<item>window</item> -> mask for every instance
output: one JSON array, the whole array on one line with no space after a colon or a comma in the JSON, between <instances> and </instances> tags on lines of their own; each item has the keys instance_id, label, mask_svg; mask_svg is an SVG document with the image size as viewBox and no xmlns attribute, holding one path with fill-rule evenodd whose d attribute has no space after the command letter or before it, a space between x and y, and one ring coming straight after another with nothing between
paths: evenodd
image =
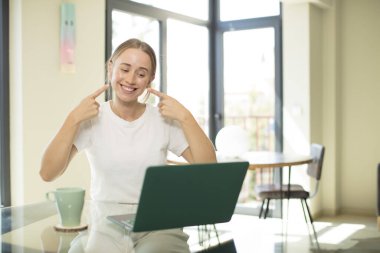
<instances>
[{"instance_id":1,"label":"window","mask_svg":"<svg viewBox=\"0 0 380 253\"><path fill-rule=\"evenodd\" d=\"M215 0L211 1L201 0L186 0L182 1L170 0L107 0L107 59L115 45L131 36L142 38L153 45L160 60L160 73L159 88L185 105L193 114L210 139L214 142L217 133L224 125L239 125L246 129L250 136L250 150L282 150L282 103L281 50L281 10L279 0L259 0L245 1ZM241 203L253 200L249 190L255 184L255 173L251 172L241 199ZM260 203L255 203L249 207L249 214L258 213Z\"/></svg>"},{"instance_id":2,"label":"window","mask_svg":"<svg viewBox=\"0 0 380 253\"><path fill-rule=\"evenodd\" d=\"M167 93L174 97L178 100L195 115L198 122L207 134L209 123L209 86L208 55L208 30L204 27L170 19L169 18L167 32L168 36L167 45ZM186 33L181 32L186 30ZM197 38L195 41L193 38ZM190 48L192 50L186 50Z\"/></svg>"},{"instance_id":3,"label":"window","mask_svg":"<svg viewBox=\"0 0 380 253\"><path fill-rule=\"evenodd\" d=\"M208 1L202 0L180 0L182 1L174 0L166 0L162 1L152 0L133 0L133 1L152 6L162 9L177 13L196 18L204 20L208 20Z\"/></svg>"},{"instance_id":4,"label":"window","mask_svg":"<svg viewBox=\"0 0 380 253\"><path fill-rule=\"evenodd\" d=\"M274 28L269 28L253 29L225 32L223 37L224 45L223 51L224 57L224 110L225 118L224 125L238 125L245 129L249 135L250 144L249 146L250 150L274 150L275 142L274 120L275 110L275 68L274 61L275 57L274 32Z\"/></svg>"},{"instance_id":5,"label":"window","mask_svg":"<svg viewBox=\"0 0 380 253\"><path fill-rule=\"evenodd\" d=\"M233 0L235 1L227 0L220 0L220 17L221 21L236 20L256 18L263 17L272 16L276 16L280 15L280 6L278 0L248 0L250 1L244 0Z\"/></svg>"}]
</instances>

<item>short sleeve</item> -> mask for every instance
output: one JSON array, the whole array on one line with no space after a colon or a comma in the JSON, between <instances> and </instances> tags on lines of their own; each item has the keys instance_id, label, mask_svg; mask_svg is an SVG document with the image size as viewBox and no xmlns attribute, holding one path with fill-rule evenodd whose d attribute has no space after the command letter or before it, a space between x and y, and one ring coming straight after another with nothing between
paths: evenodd
<instances>
[{"instance_id":1,"label":"short sleeve","mask_svg":"<svg viewBox=\"0 0 380 253\"><path fill-rule=\"evenodd\" d=\"M174 121L171 121L170 125L169 140L169 145L168 150L177 155L177 156L181 156L182 154L189 145L183 131L178 122Z\"/></svg>"},{"instance_id":2,"label":"short sleeve","mask_svg":"<svg viewBox=\"0 0 380 253\"><path fill-rule=\"evenodd\" d=\"M77 134L74 141L74 144L78 151L79 152L90 146L91 144L91 120L87 120L89 121L82 122L80 126Z\"/></svg>"}]
</instances>

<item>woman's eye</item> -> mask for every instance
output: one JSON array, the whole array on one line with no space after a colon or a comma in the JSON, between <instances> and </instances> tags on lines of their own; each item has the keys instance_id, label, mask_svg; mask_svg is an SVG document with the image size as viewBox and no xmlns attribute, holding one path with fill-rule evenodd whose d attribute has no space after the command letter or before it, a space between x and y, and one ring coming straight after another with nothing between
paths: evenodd
<instances>
[{"instance_id":1,"label":"woman's eye","mask_svg":"<svg viewBox=\"0 0 380 253\"><path fill-rule=\"evenodd\" d=\"M138 73L138 76L141 78L145 77L145 73Z\"/></svg>"},{"instance_id":2,"label":"woman's eye","mask_svg":"<svg viewBox=\"0 0 380 253\"><path fill-rule=\"evenodd\" d=\"M121 69L121 71L126 72L130 71L127 69Z\"/></svg>"}]
</instances>

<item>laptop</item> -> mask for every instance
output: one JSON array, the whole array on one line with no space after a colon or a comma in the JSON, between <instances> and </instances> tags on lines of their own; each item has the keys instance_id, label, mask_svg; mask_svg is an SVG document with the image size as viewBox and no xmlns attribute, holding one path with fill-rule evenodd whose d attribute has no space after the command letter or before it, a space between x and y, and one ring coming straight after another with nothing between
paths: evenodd
<instances>
[{"instance_id":1,"label":"laptop","mask_svg":"<svg viewBox=\"0 0 380 253\"><path fill-rule=\"evenodd\" d=\"M138 206L136 214L113 215L106 218L123 227L130 232L140 232L209 224L221 223L230 221L234 211L239 195L249 164L248 162L227 162L223 163L153 166L148 168L145 175Z\"/></svg>"}]
</instances>

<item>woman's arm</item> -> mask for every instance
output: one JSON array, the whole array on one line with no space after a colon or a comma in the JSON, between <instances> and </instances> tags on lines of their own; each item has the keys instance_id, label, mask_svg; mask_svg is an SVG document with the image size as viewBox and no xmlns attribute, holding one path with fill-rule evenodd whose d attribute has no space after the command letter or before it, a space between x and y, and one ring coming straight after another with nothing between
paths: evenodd
<instances>
[{"instance_id":1,"label":"woman's arm","mask_svg":"<svg viewBox=\"0 0 380 253\"><path fill-rule=\"evenodd\" d=\"M77 152L77 150L73 143L81 122L85 121L94 117L98 114L99 106L95 99L108 88L108 85L104 85L99 89L83 100L67 117L61 128L51 142L50 142L43 155L41 163L40 174L41 178L46 181L52 181L63 173L71 160Z\"/></svg>"},{"instance_id":2,"label":"woman's arm","mask_svg":"<svg viewBox=\"0 0 380 253\"><path fill-rule=\"evenodd\" d=\"M182 155L188 162L193 163L212 163L216 162L216 158L215 149L212 143L196 121L190 111L188 115L184 120L180 122L182 128L189 145L189 147L184 151Z\"/></svg>"},{"instance_id":3,"label":"woman's arm","mask_svg":"<svg viewBox=\"0 0 380 253\"><path fill-rule=\"evenodd\" d=\"M173 98L163 93L157 91L149 87L148 91L160 98L159 109L161 114L165 117L176 120L179 122L187 140L190 147L184 151L182 155L188 162L193 163L212 163L216 162L216 155L214 146L210 140L203 131L191 113L183 105Z\"/></svg>"},{"instance_id":4,"label":"woman's arm","mask_svg":"<svg viewBox=\"0 0 380 253\"><path fill-rule=\"evenodd\" d=\"M57 134L49 144L44 153L42 157L40 172L41 178L45 181L51 181L63 174L72 158L77 152L77 150L73 144L74 139L79 126L78 124L75 124L70 116L68 116L63 125Z\"/></svg>"}]
</instances>

